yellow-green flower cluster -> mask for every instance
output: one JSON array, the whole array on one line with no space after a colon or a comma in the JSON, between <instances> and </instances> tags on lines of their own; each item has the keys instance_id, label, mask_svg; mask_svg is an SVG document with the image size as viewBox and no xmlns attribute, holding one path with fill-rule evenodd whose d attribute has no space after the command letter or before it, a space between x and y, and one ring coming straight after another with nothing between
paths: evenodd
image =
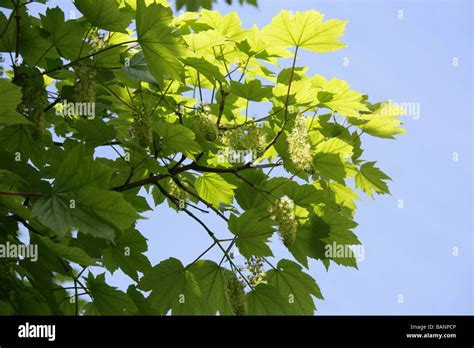
<instances>
[{"instance_id":1,"label":"yellow-green flower cluster","mask_svg":"<svg viewBox=\"0 0 474 348\"><path fill-rule=\"evenodd\" d=\"M96 85L97 69L94 67L80 62L75 64L74 68L76 81L74 88L76 102L86 103L94 103L96 99ZM105 41L102 34L100 34L98 28L94 28L88 33L87 41L90 45L89 53L92 54L101 50L105 45Z\"/></svg>"},{"instance_id":2,"label":"yellow-green flower cluster","mask_svg":"<svg viewBox=\"0 0 474 348\"><path fill-rule=\"evenodd\" d=\"M99 29L97 28L93 28L89 33L87 38L90 45L91 46L90 53L95 53L101 50L105 47L105 42L104 35L100 33Z\"/></svg>"},{"instance_id":3,"label":"yellow-green flower cluster","mask_svg":"<svg viewBox=\"0 0 474 348\"><path fill-rule=\"evenodd\" d=\"M168 192L170 195L179 200L178 204L180 208L184 207L185 209L186 205L186 202L189 198L189 194L178 186L174 181L170 179L168 186L169 191Z\"/></svg>"},{"instance_id":4,"label":"yellow-green flower cluster","mask_svg":"<svg viewBox=\"0 0 474 348\"><path fill-rule=\"evenodd\" d=\"M44 111L48 105L47 93L44 87L37 79L32 79L30 80L26 80L22 86L22 101L17 107L17 111L27 117L32 124L29 128L32 136L36 141L40 141L45 131L46 125L46 112Z\"/></svg>"},{"instance_id":5,"label":"yellow-green flower cluster","mask_svg":"<svg viewBox=\"0 0 474 348\"><path fill-rule=\"evenodd\" d=\"M295 119L294 126L287 138L288 146L288 150L290 157L291 161L295 164L297 168L306 172L312 172L312 157L310 149L310 144L308 138L308 132L306 126L306 118L304 115L298 114Z\"/></svg>"},{"instance_id":6,"label":"yellow-green flower cluster","mask_svg":"<svg viewBox=\"0 0 474 348\"><path fill-rule=\"evenodd\" d=\"M225 292L235 315L245 315L247 311L247 298L244 291L245 285L239 280L235 274L231 273L232 274L227 275L225 279Z\"/></svg>"},{"instance_id":7,"label":"yellow-green flower cluster","mask_svg":"<svg viewBox=\"0 0 474 348\"><path fill-rule=\"evenodd\" d=\"M218 140L218 129L216 123L213 116L209 112L206 108L202 108L197 111L193 119L193 129L198 138L204 139L212 142Z\"/></svg>"},{"instance_id":8,"label":"yellow-green flower cluster","mask_svg":"<svg viewBox=\"0 0 474 348\"><path fill-rule=\"evenodd\" d=\"M285 246L288 247L293 243L296 238L298 223L296 219L295 212L295 208L294 201L287 196L283 196L275 201L275 203L269 207L269 211L273 220L275 220L278 226L280 236Z\"/></svg>"},{"instance_id":9,"label":"yellow-green flower cluster","mask_svg":"<svg viewBox=\"0 0 474 348\"><path fill-rule=\"evenodd\" d=\"M267 282L266 277L266 273L263 267L263 260L262 258L252 257L252 258L245 262L246 266L246 270L250 273L250 275L248 279L250 284L253 286L257 286L257 285L262 283L266 284Z\"/></svg>"},{"instance_id":10,"label":"yellow-green flower cluster","mask_svg":"<svg viewBox=\"0 0 474 348\"><path fill-rule=\"evenodd\" d=\"M138 141L141 146L145 147L149 147L153 145L153 131L150 124L150 118L146 111L142 109L136 110L132 113L133 119L132 134Z\"/></svg>"},{"instance_id":11,"label":"yellow-green flower cluster","mask_svg":"<svg viewBox=\"0 0 474 348\"><path fill-rule=\"evenodd\" d=\"M76 102L81 103L94 103L96 99L96 84L97 70L93 67L87 66L80 63L76 63L74 68L75 72L76 82L74 86L74 90L75 98Z\"/></svg>"},{"instance_id":12,"label":"yellow-green flower cluster","mask_svg":"<svg viewBox=\"0 0 474 348\"><path fill-rule=\"evenodd\" d=\"M267 145L267 138L266 134L262 128L253 123L252 124L245 126L240 127L226 131L223 135L221 139L224 145L234 150L255 150L258 157L262 155Z\"/></svg>"}]
</instances>

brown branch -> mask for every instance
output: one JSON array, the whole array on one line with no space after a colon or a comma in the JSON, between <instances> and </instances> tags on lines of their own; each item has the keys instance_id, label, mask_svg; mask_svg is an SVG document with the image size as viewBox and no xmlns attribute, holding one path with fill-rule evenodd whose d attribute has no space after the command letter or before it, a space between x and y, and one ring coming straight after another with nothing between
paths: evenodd
<instances>
[{"instance_id":1,"label":"brown branch","mask_svg":"<svg viewBox=\"0 0 474 348\"><path fill-rule=\"evenodd\" d=\"M206 224L186 208L179 209L184 212L202 226L203 228L218 246L224 254L229 262L237 271L251 289L254 289L250 283L244 275L240 271L236 266L227 252L222 245L219 240L215 235L214 232L209 229ZM164 195L171 200L176 199L168 193L158 182L156 185L160 191Z\"/></svg>"},{"instance_id":2,"label":"brown branch","mask_svg":"<svg viewBox=\"0 0 474 348\"><path fill-rule=\"evenodd\" d=\"M128 41L109 46L99 51L89 54L64 65L58 66L49 70L44 71L39 74L28 76L31 78L39 77L40 76L47 75L53 72L59 71L74 65L78 62L95 56L99 54L107 51L114 48L120 47L120 46L128 44L137 42L137 40L132 40Z\"/></svg>"},{"instance_id":3,"label":"brown branch","mask_svg":"<svg viewBox=\"0 0 474 348\"><path fill-rule=\"evenodd\" d=\"M223 89L222 83L219 82L220 86L221 102L220 100L218 117L217 119L216 126L219 127L224 111L225 105L225 101L226 97L230 94L229 92L225 92Z\"/></svg>"},{"instance_id":4,"label":"brown branch","mask_svg":"<svg viewBox=\"0 0 474 348\"><path fill-rule=\"evenodd\" d=\"M168 174L159 174L157 175L153 175L147 178L124 185L112 188L111 190L119 192L121 192L129 190L135 188L152 184L157 184L159 180L171 176Z\"/></svg>"},{"instance_id":5,"label":"brown branch","mask_svg":"<svg viewBox=\"0 0 474 348\"><path fill-rule=\"evenodd\" d=\"M219 242L226 242L230 241L235 242L233 241L244 239L248 239L255 238L267 235L270 235L274 233L276 231L272 231L270 232L265 232L252 235L235 236L235 237L223 239L219 239Z\"/></svg>"},{"instance_id":6,"label":"brown branch","mask_svg":"<svg viewBox=\"0 0 474 348\"><path fill-rule=\"evenodd\" d=\"M0 195L15 196L42 196L46 195L44 193L36 192L6 192L0 191Z\"/></svg>"},{"instance_id":7,"label":"brown branch","mask_svg":"<svg viewBox=\"0 0 474 348\"><path fill-rule=\"evenodd\" d=\"M228 218L223 215L219 210L212 206L212 204L211 204L201 197L193 192L182 184L178 179L178 178L173 176L172 179L180 188L200 201L204 204L209 208L213 210L217 215L227 222Z\"/></svg>"},{"instance_id":8,"label":"brown branch","mask_svg":"<svg viewBox=\"0 0 474 348\"><path fill-rule=\"evenodd\" d=\"M281 165L281 163L270 163L266 164L254 165L252 163L248 163L240 166L234 167L208 167L200 165L195 162L178 168L171 173L172 175L189 170L193 170L201 172L225 173L235 173L244 170L263 168L268 168L277 167Z\"/></svg>"},{"instance_id":9,"label":"brown branch","mask_svg":"<svg viewBox=\"0 0 474 348\"><path fill-rule=\"evenodd\" d=\"M198 261L209 251L217 244L215 241L204 251L192 262L188 265L187 264L186 269L193 265L194 264Z\"/></svg>"},{"instance_id":10,"label":"brown branch","mask_svg":"<svg viewBox=\"0 0 474 348\"><path fill-rule=\"evenodd\" d=\"M15 14L16 28L16 35L15 54L15 67L18 63L19 52L20 44L20 23L21 17L19 13L19 3L20 1L18 0L15 5L15 9L14 10Z\"/></svg>"},{"instance_id":11,"label":"brown branch","mask_svg":"<svg viewBox=\"0 0 474 348\"><path fill-rule=\"evenodd\" d=\"M284 120L282 125L276 136L274 138L266 147L263 152L264 155L276 142L283 132L288 120L288 113L289 101L291 90L291 88L294 76L294 73L299 46L296 46L295 53L293 60L289 82L288 87L285 103L285 111Z\"/></svg>"}]
</instances>

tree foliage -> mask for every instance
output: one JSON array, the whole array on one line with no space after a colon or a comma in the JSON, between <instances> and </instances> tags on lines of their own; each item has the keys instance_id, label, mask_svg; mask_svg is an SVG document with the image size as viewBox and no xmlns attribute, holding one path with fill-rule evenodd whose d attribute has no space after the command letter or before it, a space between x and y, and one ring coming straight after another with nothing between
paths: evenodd
<instances>
[{"instance_id":1,"label":"tree foliage","mask_svg":"<svg viewBox=\"0 0 474 348\"><path fill-rule=\"evenodd\" d=\"M197 11L202 8L203 9L212 9L215 3L221 4L219 3L225 3L228 5L232 5L235 3L242 5L246 4L251 5L257 7L257 0L225 0L220 2L216 0L176 0L176 8L178 11L184 8L188 11Z\"/></svg>"},{"instance_id":2,"label":"tree foliage","mask_svg":"<svg viewBox=\"0 0 474 348\"><path fill-rule=\"evenodd\" d=\"M13 65L0 80L0 244L19 247L25 244L38 246L38 259L0 257L0 314L110 315L219 314L223 315L262 314L313 315L315 298L324 299L315 279L308 275L308 259L320 260L328 269L331 263L356 267L355 256L327 255L327 246L361 244L353 231L358 188L369 196L390 193L386 181L391 179L377 167L376 162L363 159L362 134L387 139L404 132L398 117L404 112L392 102L373 103L342 80L307 74L308 67L298 66L297 56L303 50L325 54L342 48L346 20L328 19L315 10L293 14L283 10L264 28L243 29L238 15L205 10L174 16L165 0L110 0L104 1L74 0L83 17L68 20L60 8L49 8L38 18L28 14L29 2L0 0L0 50L11 57ZM174 257L152 266L147 257L147 240L136 227L144 212L154 209L145 198L152 197L155 206L166 204L181 215L193 219L211 244L206 251L196 250L196 261L186 265ZM107 284L105 274L120 269L130 277L130 285L125 292ZM207 211L225 222L229 231L212 231L206 223ZM293 259L270 260L278 243L289 251ZM213 248L221 251L222 259L205 260L206 253ZM113 149L115 156L101 156L102 148ZM252 117L252 107L260 114ZM242 260L233 251L239 250Z\"/></svg>"}]
</instances>

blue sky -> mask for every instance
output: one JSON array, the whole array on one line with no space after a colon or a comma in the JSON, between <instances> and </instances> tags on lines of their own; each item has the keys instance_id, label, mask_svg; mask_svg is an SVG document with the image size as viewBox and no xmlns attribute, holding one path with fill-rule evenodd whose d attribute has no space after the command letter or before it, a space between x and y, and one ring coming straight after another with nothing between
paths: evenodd
<instances>
[{"instance_id":1,"label":"blue sky","mask_svg":"<svg viewBox=\"0 0 474 348\"><path fill-rule=\"evenodd\" d=\"M472 0L431 1L293 0L259 0L259 8L221 5L215 8L225 13L237 10L246 28L256 24L262 29L282 9L297 11L316 9L330 18L349 20L343 40L349 47L333 53L317 54L303 51L296 64L310 67L309 74L321 74L327 78L335 77L348 81L353 89L367 94L373 102L388 100L418 106L420 113L401 117L408 132L394 141L363 136L364 159L377 160L378 164L393 180L390 184L392 196L379 196L374 200L362 194L355 220L360 224L355 231L365 246L365 259L359 263L359 270L332 265L328 273L319 262L310 262L310 274L315 277L325 296L325 301L316 301L319 314L474 314L473 234L472 203L472 118L473 114L472 35ZM149 256L153 264L172 256L189 263L212 243L197 224L183 213L179 215L163 204L139 223L139 228L149 240ZM117 271L109 282L124 289L132 280ZM223 232L226 226L210 215L207 221L212 229ZM278 257L292 258L278 241L272 245ZM66 12L73 8L70 1L50 1L51 6L60 5ZM208 256L219 260L221 255L216 247ZM264 111L254 107L251 112Z\"/></svg>"}]
</instances>

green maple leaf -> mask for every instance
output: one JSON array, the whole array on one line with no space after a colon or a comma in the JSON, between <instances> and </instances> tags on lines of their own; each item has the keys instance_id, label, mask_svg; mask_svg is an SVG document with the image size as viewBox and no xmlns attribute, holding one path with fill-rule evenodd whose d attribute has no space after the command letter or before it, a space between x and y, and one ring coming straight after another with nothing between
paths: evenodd
<instances>
[{"instance_id":1,"label":"green maple leaf","mask_svg":"<svg viewBox=\"0 0 474 348\"><path fill-rule=\"evenodd\" d=\"M268 284L274 286L280 295L288 300L290 312L293 315L313 315L315 310L316 309L311 295L312 295L320 299L323 299L320 289L313 278L302 271L301 266L289 260L281 259L275 269L271 269L267 273Z\"/></svg>"},{"instance_id":2,"label":"green maple leaf","mask_svg":"<svg viewBox=\"0 0 474 348\"><path fill-rule=\"evenodd\" d=\"M202 295L201 314L206 315L215 315L218 311L220 315L229 315L234 314L227 295L225 286L226 282L226 277L230 276L231 272L225 269L220 267L214 262L206 260L200 260L187 268L194 274L194 275L202 291Z\"/></svg>"},{"instance_id":3,"label":"green maple leaf","mask_svg":"<svg viewBox=\"0 0 474 348\"><path fill-rule=\"evenodd\" d=\"M326 193L322 190L318 189L315 185L307 184L309 185L300 185L296 182L290 181L286 178L276 177L268 181L266 188L272 192L277 196L281 197L283 196L287 196L293 200L295 204L304 207L311 207L312 205L320 203L326 200Z\"/></svg>"},{"instance_id":4,"label":"green maple leaf","mask_svg":"<svg viewBox=\"0 0 474 348\"><path fill-rule=\"evenodd\" d=\"M122 69L129 78L134 79L141 81L153 83L157 83L156 79L153 76L150 71L149 67L143 54L144 53L140 51L133 56L130 60L128 65L124 66Z\"/></svg>"},{"instance_id":5,"label":"green maple leaf","mask_svg":"<svg viewBox=\"0 0 474 348\"><path fill-rule=\"evenodd\" d=\"M166 77L181 81L183 74L183 66L177 58L183 57L185 53L185 45L183 40L180 35L176 33L173 27L171 27L172 13L170 9L155 3L148 5L147 7L144 0L137 0L137 4L136 27L138 39L151 72L155 78L159 81Z\"/></svg>"},{"instance_id":6,"label":"green maple leaf","mask_svg":"<svg viewBox=\"0 0 474 348\"><path fill-rule=\"evenodd\" d=\"M127 293L137 308L138 309L138 313L136 314L145 315L158 315L161 313L159 313L151 307L151 305L149 301L135 286L131 285L127 288Z\"/></svg>"},{"instance_id":7,"label":"green maple leaf","mask_svg":"<svg viewBox=\"0 0 474 348\"><path fill-rule=\"evenodd\" d=\"M322 261L327 269L329 266L329 261L332 260L338 264L351 267L358 267L352 251L344 246L349 245L356 245L361 243L350 229L354 228L358 225L354 221L338 212L326 208L326 210L317 214L312 212L307 220L299 226L296 239L289 249L298 262L308 268L308 257ZM344 255L344 257L339 257L336 255L332 257L326 255L327 249L327 245L333 246L333 242L337 246L341 246L345 248L348 255Z\"/></svg>"},{"instance_id":8,"label":"green maple leaf","mask_svg":"<svg viewBox=\"0 0 474 348\"><path fill-rule=\"evenodd\" d=\"M361 189L368 195L373 198L373 193L384 194L390 194L390 192L386 182L386 180L391 180L391 178L384 173L379 169L375 167L375 162L367 162L361 165L359 172L355 175L355 181L356 187Z\"/></svg>"},{"instance_id":9,"label":"green maple leaf","mask_svg":"<svg viewBox=\"0 0 474 348\"><path fill-rule=\"evenodd\" d=\"M314 10L302 12L297 12L293 15L288 11L282 11L276 16L275 16L270 24L263 28L262 32L264 39L269 45L285 47L299 47L319 53L330 52L345 47L345 45L337 39L343 35L347 21L332 19L327 21L323 21L324 15Z\"/></svg>"},{"instance_id":10,"label":"green maple leaf","mask_svg":"<svg viewBox=\"0 0 474 348\"><path fill-rule=\"evenodd\" d=\"M221 176L215 173L205 173L196 180L195 185L196 190L200 197L217 208L219 208L220 204L223 203L231 204L233 200L234 194L234 189L237 187L228 182Z\"/></svg>"},{"instance_id":11,"label":"green maple leaf","mask_svg":"<svg viewBox=\"0 0 474 348\"><path fill-rule=\"evenodd\" d=\"M131 14L124 11L120 11L116 0L102 0L98 2L94 0L74 0L74 4L91 23L93 25L99 28L111 31L127 33L127 28L131 22L132 18Z\"/></svg>"},{"instance_id":12,"label":"green maple leaf","mask_svg":"<svg viewBox=\"0 0 474 348\"><path fill-rule=\"evenodd\" d=\"M71 20L65 21L64 14L62 10L58 7L46 10L46 15L41 15L41 19L43 26L50 34L50 40L63 57L72 60L78 59L82 47L84 46L83 40L86 29L83 23L75 20ZM83 48L83 53L87 53L87 50Z\"/></svg>"},{"instance_id":13,"label":"green maple leaf","mask_svg":"<svg viewBox=\"0 0 474 348\"><path fill-rule=\"evenodd\" d=\"M330 231L328 236L320 239L330 244L335 241L340 244L344 244L353 245L360 244L360 242L356 236L351 230L357 227L357 223L356 223L350 218L340 213L333 210L326 210L322 216L323 221L330 227Z\"/></svg>"},{"instance_id":14,"label":"green maple leaf","mask_svg":"<svg viewBox=\"0 0 474 348\"><path fill-rule=\"evenodd\" d=\"M73 262L79 264L83 266L93 266L97 265L97 260L91 258L82 248L68 246L61 243L56 243L52 241L49 237L38 236L41 242L48 248L50 252L59 257Z\"/></svg>"},{"instance_id":15,"label":"green maple leaf","mask_svg":"<svg viewBox=\"0 0 474 348\"><path fill-rule=\"evenodd\" d=\"M203 76L207 78L210 82L214 83L217 81L224 82L226 77L222 74L217 66L203 58L193 57L189 57L182 60L184 64L191 67L195 69Z\"/></svg>"},{"instance_id":16,"label":"green maple leaf","mask_svg":"<svg viewBox=\"0 0 474 348\"><path fill-rule=\"evenodd\" d=\"M236 188L235 193L235 198L240 207L245 210L250 210L259 207L267 202L265 195L262 192L256 191L254 187L260 187L264 188L267 177L262 171L245 171L241 174L248 182L252 183L253 187L249 185L240 185Z\"/></svg>"},{"instance_id":17,"label":"green maple leaf","mask_svg":"<svg viewBox=\"0 0 474 348\"><path fill-rule=\"evenodd\" d=\"M320 75L316 75L311 79L312 85L317 91L317 98L321 106L327 107L340 115L359 117L359 111L368 112L369 110L363 101L364 96L360 93L349 89L349 84L345 81L334 78L328 81Z\"/></svg>"},{"instance_id":18,"label":"green maple leaf","mask_svg":"<svg viewBox=\"0 0 474 348\"><path fill-rule=\"evenodd\" d=\"M273 253L266 243L274 231L273 225L274 223L269 217L269 213L264 210L258 210L254 209L245 212L238 217L235 215L231 215L228 223L229 229L234 235L238 237L236 241L236 245L242 255L248 258L252 256L273 256Z\"/></svg>"},{"instance_id":19,"label":"green maple leaf","mask_svg":"<svg viewBox=\"0 0 474 348\"><path fill-rule=\"evenodd\" d=\"M125 293L110 286L105 283L105 273L101 274L95 277L90 272L85 282L93 299L93 303L89 303L87 307L93 307L86 310L86 314L115 315L130 315L137 312L137 308L129 296Z\"/></svg>"},{"instance_id":20,"label":"green maple leaf","mask_svg":"<svg viewBox=\"0 0 474 348\"><path fill-rule=\"evenodd\" d=\"M69 231L76 228L81 232L90 234L94 236L114 240L116 233L129 227L138 217L134 209L130 204L123 200L123 196L119 193L86 188L73 194L60 194L52 193L41 198L36 202L33 208L33 214L42 223L53 230L59 235L64 235Z\"/></svg>"},{"instance_id":21,"label":"green maple leaf","mask_svg":"<svg viewBox=\"0 0 474 348\"><path fill-rule=\"evenodd\" d=\"M46 0L34 0L30 1L24 0L19 0L15 2L14 2L7 0L0 0L0 7L8 8L9 9L14 9L18 3L19 6L30 2L35 2L44 4L48 1Z\"/></svg>"},{"instance_id":22,"label":"green maple leaf","mask_svg":"<svg viewBox=\"0 0 474 348\"><path fill-rule=\"evenodd\" d=\"M394 135L406 133L406 129L398 128L402 123L400 121L389 116L366 116L362 118L367 121L359 126L365 133L382 138L394 139Z\"/></svg>"},{"instance_id":23,"label":"green maple leaf","mask_svg":"<svg viewBox=\"0 0 474 348\"><path fill-rule=\"evenodd\" d=\"M21 29L22 37L25 36L22 40L22 44L20 47L20 52L25 61L32 66L35 64L42 67L47 68L47 60L58 58L58 53L53 49L51 41L51 35L46 31L41 28L34 26L33 27L27 26L22 26ZM67 53L70 49L66 48ZM73 36L77 39L77 35Z\"/></svg>"},{"instance_id":24,"label":"green maple leaf","mask_svg":"<svg viewBox=\"0 0 474 348\"><path fill-rule=\"evenodd\" d=\"M245 38L246 32L241 29L241 21L239 17L235 11L224 16L217 11L201 10L201 16L198 22L199 24L203 24L212 29L214 29L223 36L232 41L238 42Z\"/></svg>"},{"instance_id":25,"label":"green maple leaf","mask_svg":"<svg viewBox=\"0 0 474 348\"><path fill-rule=\"evenodd\" d=\"M171 153L182 152L189 157L194 158L194 154L201 152L202 150L201 146L195 141L195 135L192 130L186 127L179 124L172 124L160 121L152 125L156 132L162 137L162 141L163 147Z\"/></svg>"},{"instance_id":26,"label":"green maple leaf","mask_svg":"<svg viewBox=\"0 0 474 348\"><path fill-rule=\"evenodd\" d=\"M103 251L103 262L105 267L112 273L119 268L126 274L130 276L133 280L138 281L138 276L137 272L144 272L151 268L151 265L147 257L143 254L148 249L145 237L134 229L130 229L116 236L115 243Z\"/></svg>"},{"instance_id":27,"label":"green maple leaf","mask_svg":"<svg viewBox=\"0 0 474 348\"><path fill-rule=\"evenodd\" d=\"M357 126L365 133L382 138L394 139L396 135L406 133L405 129L398 127L403 124L397 118L405 113L406 111L390 102L384 102L372 106L371 109L376 109L371 113L367 113L356 118L349 118L349 122Z\"/></svg>"},{"instance_id":28,"label":"green maple leaf","mask_svg":"<svg viewBox=\"0 0 474 348\"><path fill-rule=\"evenodd\" d=\"M345 177L351 177L354 173L354 166L347 160L353 155L353 148L348 142L338 138L332 138L328 140L320 142L316 147L315 155L313 161L315 169L326 179L332 179L342 184Z\"/></svg>"},{"instance_id":29,"label":"green maple leaf","mask_svg":"<svg viewBox=\"0 0 474 348\"><path fill-rule=\"evenodd\" d=\"M32 124L27 119L16 111L16 106L20 103L22 94L21 93L21 88L15 85L10 81L6 79L0 79L0 128L4 126L15 124Z\"/></svg>"},{"instance_id":30,"label":"green maple leaf","mask_svg":"<svg viewBox=\"0 0 474 348\"><path fill-rule=\"evenodd\" d=\"M0 52L14 52L15 50L16 34L16 30L14 25L10 25L6 28L8 20L4 13L0 11L0 33L4 33L0 38Z\"/></svg>"},{"instance_id":31,"label":"green maple leaf","mask_svg":"<svg viewBox=\"0 0 474 348\"><path fill-rule=\"evenodd\" d=\"M164 314L171 310L173 315L193 314L197 314L201 305L202 293L201 289L193 273L184 267L180 261L174 258L170 258L163 261L144 274L139 283L139 288L145 291L152 291L149 297L149 301L159 313Z\"/></svg>"},{"instance_id":32,"label":"green maple leaf","mask_svg":"<svg viewBox=\"0 0 474 348\"><path fill-rule=\"evenodd\" d=\"M63 162L59 163L53 167L56 177L52 191L35 202L33 209L33 215L37 217L40 222L49 227L59 235L63 235L71 229L76 228L82 232L96 236L113 240L117 231L124 231L134 223L138 217L134 207L124 200L122 194L105 190L110 181L110 177L112 173L110 169L94 161L85 151L84 146L75 146L68 154Z\"/></svg>"},{"instance_id":33,"label":"green maple leaf","mask_svg":"<svg viewBox=\"0 0 474 348\"><path fill-rule=\"evenodd\" d=\"M263 100L267 100L271 97L272 93L271 94L272 87L263 87L261 81L257 79L252 80L247 80L244 84L236 81L231 81L231 89L234 94L242 98L249 100L258 102Z\"/></svg>"},{"instance_id":34,"label":"green maple leaf","mask_svg":"<svg viewBox=\"0 0 474 348\"><path fill-rule=\"evenodd\" d=\"M329 185L330 189L334 192L335 196L336 203L343 205L352 210L355 210L356 206L354 202L356 200L360 200L360 197L349 187L341 184L337 182L331 182Z\"/></svg>"},{"instance_id":35,"label":"green maple leaf","mask_svg":"<svg viewBox=\"0 0 474 348\"><path fill-rule=\"evenodd\" d=\"M84 146L78 145L69 151L63 161L57 164L56 177L54 184L56 194L57 193L73 192L81 189L87 187L102 189L108 186L113 170L98 162L91 160L91 156Z\"/></svg>"},{"instance_id":36,"label":"green maple leaf","mask_svg":"<svg viewBox=\"0 0 474 348\"><path fill-rule=\"evenodd\" d=\"M256 288L248 293L248 306L247 315L288 315L290 309L288 301L285 297L279 293L278 289L270 285L266 284L258 284Z\"/></svg>"},{"instance_id":37,"label":"green maple leaf","mask_svg":"<svg viewBox=\"0 0 474 348\"><path fill-rule=\"evenodd\" d=\"M23 159L30 159L35 165L40 165L44 164L44 153L39 144L32 139L31 135L26 128L21 124L15 124L0 128L0 139L2 139L2 146L4 150L13 153L17 152L21 154Z\"/></svg>"}]
</instances>

